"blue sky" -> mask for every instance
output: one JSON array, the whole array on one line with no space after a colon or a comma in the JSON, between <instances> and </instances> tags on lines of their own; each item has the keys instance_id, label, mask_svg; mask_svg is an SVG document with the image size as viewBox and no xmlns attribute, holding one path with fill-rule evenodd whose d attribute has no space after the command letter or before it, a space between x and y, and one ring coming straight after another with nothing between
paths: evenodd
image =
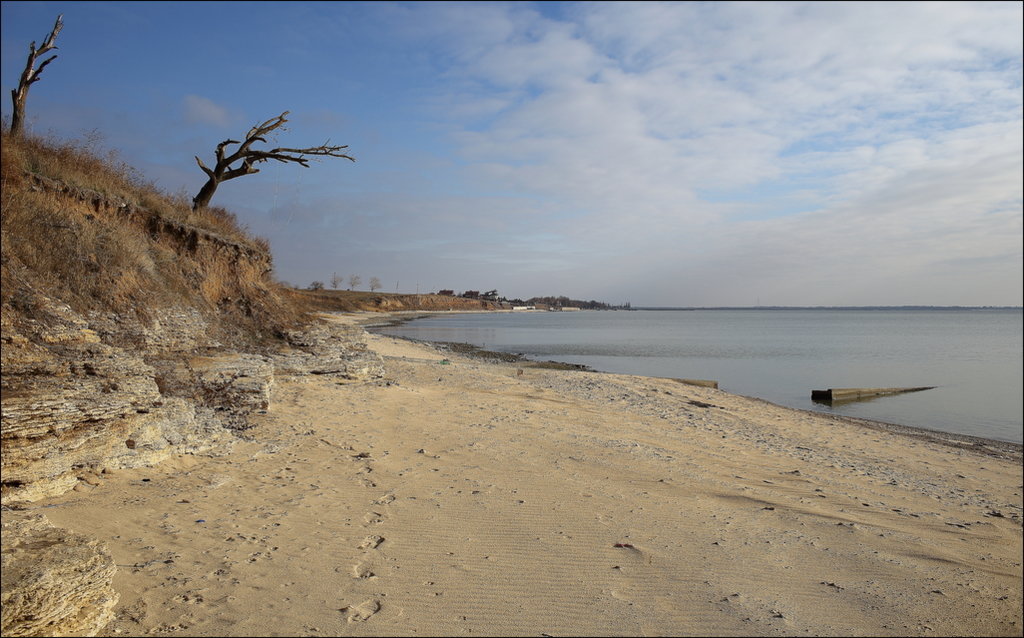
<instances>
[{"instance_id":1,"label":"blue sky","mask_svg":"<svg viewBox=\"0 0 1024 638\"><path fill-rule=\"evenodd\" d=\"M295 147L348 143L356 163L335 159L298 165L264 164L261 173L224 183L212 201L233 210L253 233L270 239L278 278L300 286L338 274L380 278L384 291L495 290L513 298L557 294L637 305L1022 305L1022 263L1022 3L969 3L606 3L2 2L2 79L5 117L31 40L42 42L58 14L65 14L58 55L29 93L28 126L39 135L100 140L168 193L194 195L205 179L192 156L211 162L215 145L287 110L290 121L275 143Z\"/></svg>"}]
</instances>

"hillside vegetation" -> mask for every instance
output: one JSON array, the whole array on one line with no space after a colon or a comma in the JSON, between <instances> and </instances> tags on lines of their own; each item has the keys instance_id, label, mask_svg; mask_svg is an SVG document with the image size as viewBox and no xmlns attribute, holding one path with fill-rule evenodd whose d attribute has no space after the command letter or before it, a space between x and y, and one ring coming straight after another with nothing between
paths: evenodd
<instances>
[{"instance_id":1,"label":"hillside vegetation","mask_svg":"<svg viewBox=\"0 0 1024 638\"><path fill-rule=\"evenodd\" d=\"M113 313L123 322L148 322L168 308L195 310L208 319L216 340L249 343L271 339L304 320L303 308L273 280L268 241L248 235L230 212L216 207L193 212L185 198L167 196L110 153L104 158L81 144L4 136L2 147L2 272L2 304L5 324L39 318L41 296L66 304L78 314Z\"/></svg>"}]
</instances>

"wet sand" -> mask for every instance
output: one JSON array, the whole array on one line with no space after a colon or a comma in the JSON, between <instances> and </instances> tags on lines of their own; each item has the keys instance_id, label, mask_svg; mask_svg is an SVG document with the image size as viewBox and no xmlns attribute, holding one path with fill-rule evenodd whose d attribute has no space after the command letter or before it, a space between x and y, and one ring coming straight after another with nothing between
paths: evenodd
<instances>
[{"instance_id":1,"label":"wet sand","mask_svg":"<svg viewBox=\"0 0 1024 638\"><path fill-rule=\"evenodd\" d=\"M358 384L324 376L281 377L270 409L227 455L185 458L152 468L107 473L91 488L36 505L53 523L103 540L120 566L113 585L121 595L116 620L100 635L1022 635L1022 470L1019 447L927 433L797 410L669 380L488 362L392 338L368 334L367 343L384 357L386 378Z\"/></svg>"}]
</instances>

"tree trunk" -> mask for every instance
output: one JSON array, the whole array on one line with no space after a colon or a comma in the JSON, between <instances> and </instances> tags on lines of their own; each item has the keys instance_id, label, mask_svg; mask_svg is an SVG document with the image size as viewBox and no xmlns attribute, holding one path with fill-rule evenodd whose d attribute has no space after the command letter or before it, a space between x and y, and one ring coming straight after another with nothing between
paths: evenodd
<instances>
[{"instance_id":1,"label":"tree trunk","mask_svg":"<svg viewBox=\"0 0 1024 638\"><path fill-rule=\"evenodd\" d=\"M24 114L27 95L27 86L25 90L12 90L13 113L12 113L10 133L12 137L18 137L22 136L24 127Z\"/></svg>"},{"instance_id":2,"label":"tree trunk","mask_svg":"<svg viewBox=\"0 0 1024 638\"><path fill-rule=\"evenodd\" d=\"M198 210L207 207L220 182L211 176L193 199L193 210Z\"/></svg>"},{"instance_id":3,"label":"tree trunk","mask_svg":"<svg viewBox=\"0 0 1024 638\"><path fill-rule=\"evenodd\" d=\"M43 69L58 56L54 55L42 61L36 69L36 63L40 56L57 48L54 43L56 38L63 26L61 13L57 18L53 28L38 50L34 41L30 44L28 57L17 88L11 91L13 107L10 134L14 137L22 137L24 129L26 101L30 86L39 80Z\"/></svg>"}]
</instances>

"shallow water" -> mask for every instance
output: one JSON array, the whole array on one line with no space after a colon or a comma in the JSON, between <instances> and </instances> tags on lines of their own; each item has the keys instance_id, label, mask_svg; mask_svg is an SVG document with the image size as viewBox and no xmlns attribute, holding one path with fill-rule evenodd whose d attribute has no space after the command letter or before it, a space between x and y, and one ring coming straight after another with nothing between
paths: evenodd
<instances>
[{"instance_id":1,"label":"shallow water","mask_svg":"<svg viewBox=\"0 0 1024 638\"><path fill-rule=\"evenodd\" d=\"M466 342L494 351L520 353L530 358L584 364L597 370L650 376L717 380L722 390L788 406L1020 443L1022 439L1022 332L1022 310L1018 309L744 309L740 310L659 310L437 315L374 331L421 340ZM913 387L938 386L930 390L829 406L811 401L811 390L847 387Z\"/></svg>"}]
</instances>

